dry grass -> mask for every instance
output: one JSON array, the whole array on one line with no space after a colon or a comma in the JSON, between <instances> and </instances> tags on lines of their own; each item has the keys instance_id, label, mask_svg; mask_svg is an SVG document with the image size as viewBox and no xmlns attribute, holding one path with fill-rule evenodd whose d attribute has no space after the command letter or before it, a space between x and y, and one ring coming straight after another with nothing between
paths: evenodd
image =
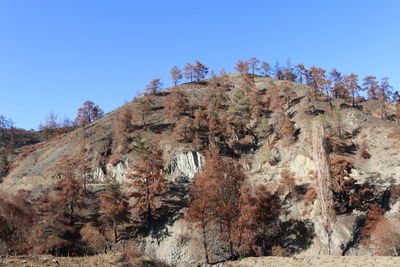
<instances>
[{"instance_id":1,"label":"dry grass","mask_svg":"<svg viewBox=\"0 0 400 267\"><path fill-rule=\"evenodd\" d=\"M141 257L137 258L129 259L122 254L117 252L113 253L109 253L96 255L92 256L78 257L55 257L51 255L20 256L0 256L0 267L7 266L40 267L47 266L70 267L108 266L122 266L126 267L131 266L168 266L162 263L155 262L147 258Z\"/></svg>"}]
</instances>

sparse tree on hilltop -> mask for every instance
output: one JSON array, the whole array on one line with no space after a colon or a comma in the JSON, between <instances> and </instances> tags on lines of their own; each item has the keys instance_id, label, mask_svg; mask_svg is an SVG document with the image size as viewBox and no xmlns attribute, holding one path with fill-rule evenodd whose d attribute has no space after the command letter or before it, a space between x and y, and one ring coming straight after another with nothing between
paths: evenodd
<instances>
[{"instance_id":1,"label":"sparse tree on hilltop","mask_svg":"<svg viewBox=\"0 0 400 267\"><path fill-rule=\"evenodd\" d=\"M193 78L196 78L197 80L198 81L205 78L208 72L208 67L207 67L199 61L197 60L196 59L195 64L193 67Z\"/></svg>"},{"instance_id":2,"label":"sparse tree on hilltop","mask_svg":"<svg viewBox=\"0 0 400 267\"><path fill-rule=\"evenodd\" d=\"M270 77L271 68L268 62L263 61L260 68L261 75L262 75L266 77Z\"/></svg>"},{"instance_id":3,"label":"sparse tree on hilltop","mask_svg":"<svg viewBox=\"0 0 400 267\"><path fill-rule=\"evenodd\" d=\"M258 66L260 62L261 61L254 57L251 57L248 62L248 65L251 70L253 75L255 74L255 72L260 70L260 68Z\"/></svg>"},{"instance_id":4,"label":"sparse tree on hilltop","mask_svg":"<svg viewBox=\"0 0 400 267\"><path fill-rule=\"evenodd\" d=\"M76 124L80 126L84 126L93 122L103 117L104 113L102 109L97 105L96 105L91 101L85 101L82 107L78 109L78 114L75 120Z\"/></svg>"},{"instance_id":5,"label":"sparse tree on hilltop","mask_svg":"<svg viewBox=\"0 0 400 267\"><path fill-rule=\"evenodd\" d=\"M161 81L161 79L157 78L155 79L154 79L146 86L145 90L150 93L155 94L156 94L156 91L161 89L163 85Z\"/></svg>"},{"instance_id":6,"label":"sparse tree on hilltop","mask_svg":"<svg viewBox=\"0 0 400 267\"><path fill-rule=\"evenodd\" d=\"M176 86L182 78L183 76L180 69L179 70L178 66L174 66L171 70L171 79L174 85Z\"/></svg>"},{"instance_id":7,"label":"sparse tree on hilltop","mask_svg":"<svg viewBox=\"0 0 400 267\"><path fill-rule=\"evenodd\" d=\"M366 77L365 77L363 81L364 90L366 90L369 98L372 99L378 99L379 83L376 79L376 77L371 75Z\"/></svg>"},{"instance_id":8,"label":"sparse tree on hilltop","mask_svg":"<svg viewBox=\"0 0 400 267\"><path fill-rule=\"evenodd\" d=\"M192 82L194 77L194 66L192 64L188 63L187 63L184 68L184 72L183 74L186 79L190 79L190 82Z\"/></svg>"},{"instance_id":9,"label":"sparse tree on hilltop","mask_svg":"<svg viewBox=\"0 0 400 267\"><path fill-rule=\"evenodd\" d=\"M249 63L241 60L237 61L236 64L235 69L239 72L243 74L243 73L247 73L249 68Z\"/></svg>"},{"instance_id":10,"label":"sparse tree on hilltop","mask_svg":"<svg viewBox=\"0 0 400 267\"><path fill-rule=\"evenodd\" d=\"M344 91L346 95L350 95L352 99L352 104L354 108L355 104L356 95L358 95L360 90L362 89L358 84L358 75L353 73L352 73L349 75L344 77L343 82L342 81Z\"/></svg>"}]
</instances>

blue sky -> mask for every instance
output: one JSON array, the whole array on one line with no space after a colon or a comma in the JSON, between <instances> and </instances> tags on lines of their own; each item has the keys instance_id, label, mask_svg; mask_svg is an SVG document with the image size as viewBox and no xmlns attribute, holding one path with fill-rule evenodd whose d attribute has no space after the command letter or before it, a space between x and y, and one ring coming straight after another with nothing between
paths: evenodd
<instances>
[{"instance_id":1,"label":"blue sky","mask_svg":"<svg viewBox=\"0 0 400 267\"><path fill-rule=\"evenodd\" d=\"M65 0L0 0L0 113L13 119L18 127L35 128L53 110L61 120L66 116L74 118L79 107L88 98L108 112L130 100L139 93L152 78L160 77L166 86L170 86L169 71L174 64L180 66L197 59L216 71L224 67L231 72L236 61L255 56L274 65L277 60L284 64L289 57L293 63L302 63L308 66L315 65L328 69L336 68L343 73L356 72L362 77L373 74L379 78L388 76L395 89L400 88L399 66L400 58L400 1L337 0L325 1L318 0L220 1L205 1Z\"/></svg>"}]
</instances>

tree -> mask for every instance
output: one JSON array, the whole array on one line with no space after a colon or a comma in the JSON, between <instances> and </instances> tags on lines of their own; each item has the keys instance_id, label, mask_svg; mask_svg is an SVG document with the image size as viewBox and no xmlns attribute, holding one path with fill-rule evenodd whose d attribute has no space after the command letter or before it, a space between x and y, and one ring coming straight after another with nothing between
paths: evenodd
<instances>
[{"instance_id":1,"label":"tree","mask_svg":"<svg viewBox=\"0 0 400 267\"><path fill-rule=\"evenodd\" d=\"M307 71L307 70L303 64L299 64L295 66L296 75L297 77L297 81L300 83L304 83L302 82L306 79Z\"/></svg>"},{"instance_id":2,"label":"tree","mask_svg":"<svg viewBox=\"0 0 400 267\"><path fill-rule=\"evenodd\" d=\"M31 245L27 241L27 239L30 234L30 230L35 221L36 215L31 203L28 200L31 191L20 190L14 194L1 193L0 198L0 241L3 241L8 247L9 251L20 254L26 254Z\"/></svg>"},{"instance_id":3,"label":"tree","mask_svg":"<svg viewBox=\"0 0 400 267\"><path fill-rule=\"evenodd\" d=\"M205 255L206 264L210 263L209 257L207 235L207 226L211 223L212 217L212 209L211 211L212 201L209 192L213 191L213 185L209 181L206 168L205 172L204 170L203 170L197 174L193 183L190 188L190 198L188 210L187 210L185 215L185 219L200 228L202 237L202 242Z\"/></svg>"},{"instance_id":4,"label":"tree","mask_svg":"<svg viewBox=\"0 0 400 267\"><path fill-rule=\"evenodd\" d=\"M377 255L382 256L400 256L400 221L398 217L393 218L382 218L377 221L376 225L372 231L370 235L370 242L372 246L375 250Z\"/></svg>"},{"instance_id":5,"label":"tree","mask_svg":"<svg viewBox=\"0 0 400 267\"><path fill-rule=\"evenodd\" d=\"M173 134L176 140L182 142L186 142L190 141L193 137L193 133L194 129L193 124L193 120L190 118L186 116L181 118L177 121Z\"/></svg>"},{"instance_id":6,"label":"tree","mask_svg":"<svg viewBox=\"0 0 400 267\"><path fill-rule=\"evenodd\" d=\"M149 230L153 221L157 216L156 212L160 204L160 199L167 188L167 183L163 172L164 164L165 166L162 156L162 152L158 145L153 145L149 151L144 151L137 155L138 159L131 163L132 172L127 175L127 178L131 180L126 186L132 187L134 191L132 195L134 202L133 207L133 213L137 219L139 225L144 225L148 231Z\"/></svg>"},{"instance_id":7,"label":"tree","mask_svg":"<svg viewBox=\"0 0 400 267\"><path fill-rule=\"evenodd\" d=\"M198 81L205 78L208 72L208 67L207 67L199 61L197 60L196 59L195 64L193 67L193 78L196 78L197 80Z\"/></svg>"},{"instance_id":8,"label":"tree","mask_svg":"<svg viewBox=\"0 0 400 267\"><path fill-rule=\"evenodd\" d=\"M132 115L132 111L129 107L124 107L118 111L118 116L114 123L114 133L113 152L111 161L114 163L118 162L123 154L125 154L128 150L129 131L131 127Z\"/></svg>"},{"instance_id":9,"label":"tree","mask_svg":"<svg viewBox=\"0 0 400 267\"><path fill-rule=\"evenodd\" d=\"M381 111L381 117L384 118L386 117L386 103L392 93L392 87L389 82L389 78L387 77L383 77L380 83L380 85L377 94L379 100Z\"/></svg>"},{"instance_id":10,"label":"tree","mask_svg":"<svg viewBox=\"0 0 400 267\"><path fill-rule=\"evenodd\" d=\"M178 66L174 66L171 70L171 79L174 85L176 86L180 80L181 80L183 76L180 69L179 70Z\"/></svg>"},{"instance_id":11,"label":"tree","mask_svg":"<svg viewBox=\"0 0 400 267\"><path fill-rule=\"evenodd\" d=\"M82 107L78 109L78 113L77 116L75 120L76 124L80 126L84 126L93 122L103 117L104 113L102 109L97 105L95 105L91 100L90 102L89 100L84 102Z\"/></svg>"},{"instance_id":12,"label":"tree","mask_svg":"<svg viewBox=\"0 0 400 267\"><path fill-rule=\"evenodd\" d=\"M101 204L100 205L101 210L103 213L99 219L107 224L105 225L111 225L114 235L114 245L119 241L118 230L118 226L123 222L128 221L128 204L127 200L125 196L122 192L119 184L110 184L107 189L106 192L100 195Z\"/></svg>"},{"instance_id":13,"label":"tree","mask_svg":"<svg viewBox=\"0 0 400 267\"><path fill-rule=\"evenodd\" d=\"M350 95L352 99L352 104L354 108L355 105L356 95L358 95L361 88L358 84L358 75L353 73L352 73L349 75L344 77L342 82L343 86L344 92L346 92L346 95Z\"/></svg>"},{"instance_id":14,"label":"tree","mask_svg":"<svg viewBox=\"0 0 400 267\"><path fill-rule=\"evenodd\" d=\"M235 69L239 72L243 74L243 73L247 73L249 68L249 63L247 62L245 62L241 60L237 61L236 64Z\"/></svg>"},{"instance_id":15,"label":"tree","mask_svg":"<svg viewBox=\"0 0 400 267\"><path fill-rule=\"evenodd\" d=\"M188 63L187 63L184 68L183 70L184 70L183 76L184 75L186 79L190 79L190 82L192 82L194 77L194 66L192 64Z\"/></svg>"},{"instance_id":16,"label":"tree","mask_svg":"<svg viewBox=\"0 0 400 267\"><path fill-rule=\"evenodd\" d=\"M248 62L248 65L251 70L253 75L255 74L255 71L259 71L261 69L258 66L260 62L261 61L254 57L251 57Z\"/></svg>"},{"instance_id":17,"label":"tree","mask_svg":"<svg viewBox=\"0 0 400 267\"><path fill-rule=\"evenodd\" d=\"M327 93L327 91L331 82L331 81L327 79L325 74L326 70L312 66L309 70L310 74L312 78L308 80L308 84L314 88L314 94L316 100L317 98L317 92L319 91L323 93Z\"/></svg>"},{"instance_id":18,"label":"tree","mask_svg":"<svg viewBox=\"0 0 400 267\"><path fill-rule=\"evenodd\" d=\"M364 90L366 90L369 98L372 99L378 99L379 84L375 76L368 76L364 78L363 82Z\"/></svg>"},{"instance_id":19,"label":"tree","mask_svg":"<svg viewBox=\"0 0 400 267\"><path fill-rule=\"evenodd\" d=\"M137 104L134 109L134 111L132 115L132 121L136 123L140 122L145 130L147 129L147 121L146 119L149 114L152 110L153 101L152 100L150 95L146 94L143 95L143 96L138 99L137 100Z\"/></svg>"},{"instance_id":20,"label":"tree","mask_svg":"<svg viewBox=\"0 0 400 267\"><path fill-rule=\"evenodd\" d=\"M333 85L331 89L331 96L335 98L342 98L346 99L348 94L347 93L344 89L343 82L343 78L342 74L335 69L333 69L330 74L330 77L333 83Z\"/></svg>"},{"instance_id":21,"label":"tree","mask_svg":"<svg viewBox=\"0 0 400 267\"><path fill-rule=\"evenodd\" d=\"M268 62L263 61L260 68L261 72L262 75L266 77L270 77L270 74L271 70L270 66Z\"/></svg>"},{"instance_id":22,"label":"tree","mask_svg":"<svg viewBox=\"0 0 400 267\"><path fill-rule=\"evenodd\" d=\"M273 229L273 224L278 221L278 217L281 211L279 200L276 196L270 193L264 185L259 185L252 191L247 181L241 185L239 204L240 216L237 220L236 226L238 230L236 233L238 251L243 255L254 256L263 256L269 244L268 241L271 237Z\"/></svg>"},{"instance_id":23,"label":"tree","mask_svg":"<svg viewBox=\"0 0 400 267\"><path fill-rule=\"evenodd\" d=\"M155 78L157 79L153 79L146 87L145 90L150 93L155 94L157 90L161 90L161 88L163 85L159 78Z\"/></svg>"},{"instance_id":24,"label":"tree","mask_svg":"<svg viewBox=\"0 0 400 267\"><path fill-rule=\"evenodd\" d=\"M185 115L189 108L189 102L184 92L183 92L179 90L173 90L165 99L164 105L166 114L171 120L175 121L181 117L183 115Z\"/></svg>"}]
</instances>

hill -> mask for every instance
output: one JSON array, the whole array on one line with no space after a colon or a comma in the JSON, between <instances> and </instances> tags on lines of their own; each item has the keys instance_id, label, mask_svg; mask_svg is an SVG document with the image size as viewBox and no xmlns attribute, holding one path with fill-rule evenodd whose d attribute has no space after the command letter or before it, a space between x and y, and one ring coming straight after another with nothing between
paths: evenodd
<instances>
[{"instance_id":1,"label":"hill","mask_svg":"<svg viewBox=\"0 0 400 267\"><path fill-rule=\"evenodd\" d=\"M399 205L398 198L400 175L400 129L395 107L392 103L384 103L385 117L382 112L382 103L378 100L359 101L354 105L348 100L330 97L307 85L246 74L229 74L218 77L180 85L140 97L86 126L39 143L33 142L22 147L20 152L8 165L8 170L0 186L0 192L15 193L21 189L31 191L29 201L36 202L65 176L66 162L74 162L70 168L74 176L83 183L91 198L74 225L77 234L86 222L99 223L97 218L105 212L99 211L100 203L94 195L106 192L107 185L132 183L132 169L148 147L160 146L168 188L160 198L156 216L145 232L142 228L129 233L129 223L123 222L120 244L129 243L133 238L143 254L172 264L204 262L206 257L213 263L227 260L238 253L268 255L316 255L322 252L338 255L354 255L367 254L372 250L377 250L375 243L362 242L375 234L373 223L379 219L398 220ZM218 173L218 167L212 169L210 149L216 151L221 162L215 164L233 176L244 177L240 188L231 188L226 183L227 199L239 207L237 220L230 226L228 218L208 215L205 238L201 234L198 220L187 217L196 197L193 187L201 192L214 192L211 186L208 191L201 191L195 181L208 172L208 177ZM252 217L244 217L244 210L252 210L258 206L270 211L271 216L262 219L264 228L248 224ZM245 189L252 193L255 199L245 204ZM78 245L77 238L74 242L74 251L82 250L83 244ZM62 244L59 251L66 251L70 245ZM241 222L241 227L226 230L237 223ZM126 188L126 194L132 194L132 189ZM238 197L232 198L233 191Z\"/></svg>"}]
</instances>

